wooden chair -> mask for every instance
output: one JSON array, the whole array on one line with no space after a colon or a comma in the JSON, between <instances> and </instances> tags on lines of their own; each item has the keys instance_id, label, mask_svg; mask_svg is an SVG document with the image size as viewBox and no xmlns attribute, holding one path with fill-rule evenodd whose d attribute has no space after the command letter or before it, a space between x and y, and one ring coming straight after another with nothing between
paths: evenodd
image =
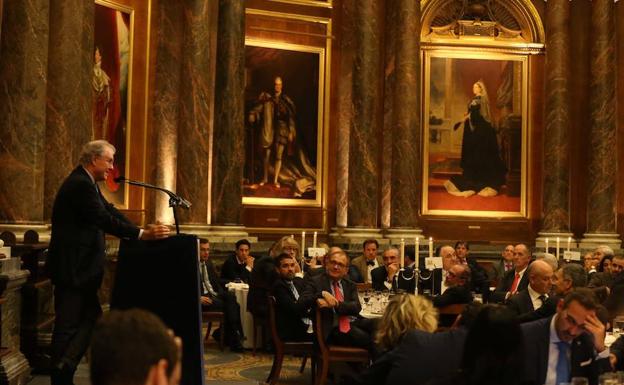
<instances>
[{"instance_id":1,"label":"wooden chair","mask_svg":"<svg viewBox=\"0 0 624 385\"><path fill-rule=\"evenodd\" d=\"M204 339L204 343L208 341L210 337L210 333L212 325L212 322L219 322L221 330L220 329L219 343L219 347L222 352L224 349L225 326L224 317L224 313L220 311L202 311L202 321L208 323L207 328L206 334Z\"/></svg>"},{"instance_id":2,"label":"wooden chair","mask_svg":"<svg viewBox=\"0 0 624 385\"><path fill-rule=\"evenodd\" d=\"M372 289L372 283L368 282L370 283L356 283L356 285L358 292L361 292Z\"/></svg>"},{"instance_id":3,"label":"wooden chair","mask_svg":"<svg viewBox=\"0 0 624 385\"><path fill-rule=\"evenodd\" d=\"M258 336L261 338L261 348L265 343L265 328L267 325L268 320L262 317L252 314L253 322L253 333L252 356L255 356L258 343ZM258 334L258 329L260 329L260 333Z\"/></svg>"},{"instance_id":4,"label":"wooden chair","mask_svg":"<svg viewBox=\"0 0 624 385\"><path fill-rule=\"evenodd\" d=\"M273 385L279 380L283 359L285 354L289 354L293 355L298 354L303 356L302 364L300 369L301 374L305 368L307 357L311 357L311 372L312 384L314 384L315 378L316 363L315 356L315 351L313 342L287 342L282 340L279 335L277 328L275 311L276 305L276 299L272 296L268 296L269 312L269 326L274 346L274 356L272 368L267 378L266 383Z\"/></svg>"},{"instance_id":5,"label":"wooden chair","mask_svg":"<svg viewBox=\"0 0 624 385\"><path fill-rule=\"evenodd\" d=\"M322 309L317 307L314 322L314 328L316 336L318 352L317 363L318 371L316 379L316 385L324 385L327 378L330 362L360 362L368 364L370 363L369 353L367 349L360 348L332 345L328 345L324 339L322 323Z\"/></svg>"},{"instance_id":6,"label":"wooden chair","mask_svg":"<svg viewBox=\"0 0 624 385\"><path fill-rule=\"evenodd\" d=\"M441 326L435 331L438 332L445 331L459 327L459 322L462 314L467 304L452 304L444 307L438 308L438 312L440 316L444 315L449 316L455 316L453 323L449 326Z\"/></svg>"}]
</instances>

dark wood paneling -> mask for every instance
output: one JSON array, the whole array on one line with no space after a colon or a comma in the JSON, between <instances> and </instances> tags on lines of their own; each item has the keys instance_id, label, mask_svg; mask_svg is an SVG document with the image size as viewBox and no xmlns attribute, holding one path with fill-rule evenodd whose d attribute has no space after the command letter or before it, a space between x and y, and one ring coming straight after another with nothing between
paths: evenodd
<instances>
[{"instance_id":1,"label":"dark wood paneling","mask_svg":"<svg viewBox=\"0 0 624 385\"><path fill-rule=\"evenodd\" d=\"M624 73L622 70L624 67L624 3L620 1L615 3L616 21L617 66L618 70L618 76L616 96L618 105L617 108L617 144L613 143L613 149L618 148L618 178L617 189L619 193L617 203L617 230L622 240L624 237L624 150L622 150L621 144L624 143Z\"/></svg>"}]
</instances>

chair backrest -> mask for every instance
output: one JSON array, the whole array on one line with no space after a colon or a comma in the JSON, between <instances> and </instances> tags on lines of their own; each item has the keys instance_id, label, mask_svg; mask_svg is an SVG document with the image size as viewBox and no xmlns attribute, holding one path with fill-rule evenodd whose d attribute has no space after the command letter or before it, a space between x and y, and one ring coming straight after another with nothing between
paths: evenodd
<instances>
[{"instance_id":1,"label":"chair backrest","mask_svg":"<svg viewBox=\"0 0 624 385\"><path fill-rule=\"evenodd\" d=\"M313 321L314 325L314 329L317 341L317 345L320 353L324 355L328 354L328 348L324 336L322 324L322 309L316 305L315 310L315 316Z\"/></svg>"},{"instance_id":2,"label":"chair backrest","mask_svg":"<svg viewBox=\"0 0 624 385\"><path fill-rule=\"evenodd\" d=\"M281 338L278 333L277 327L276 316L276 300L274 296L268 296L268 310L269 326L271 333L274 345L276 347L282 346L283 342Z\"/></svg>"},{"instance_id":3,"label":"chair backrest","mask_svg":"<svg viewBox=\"0 0 624 385\"><path fill-rule=\"evenodd\" d=\"M356 283L356 285L358 292L360 292L372 289L372 283L368 282L369 283Z\"/></svg>"}]
</instances>

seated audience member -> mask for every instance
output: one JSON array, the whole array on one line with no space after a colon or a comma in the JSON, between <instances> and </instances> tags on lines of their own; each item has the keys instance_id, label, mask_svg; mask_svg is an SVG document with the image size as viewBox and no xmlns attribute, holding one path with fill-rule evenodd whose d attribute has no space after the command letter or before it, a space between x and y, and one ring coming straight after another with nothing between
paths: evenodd
<instances>
[{"instance_id":1,"label":"seated audience member","mask_svg":"<svg viewBox=\"0 0 624 385\"><path fill-rule=\"evenodd\" d=\"M276 270L279 278L273 283L272 292L276 300L276 307L275 311L277 331L283 341L302 341L311 340L312 324L310 316L310 308L305 308L304 304L299 300L304 290L305 284L302 278L295 276L296 260L284 252L275 258Z\"/></svg>"},{"instance_id":2,"label":"seated audience member","mask_svg":"<svg viewBox=\"0 0 624 385\"><path fill-rule=\"evenodd\" d=\"M239 280L239 281L247 283L249 282L250 273L252 270L255 258L250 255L250 248L251 246L249 241L245 239L242 239L236 242L236 252L234 256L231 256L224 261L221 270L221 279L224 284L230 282Z\"/></svg>"},{"instance_id":3,"label":"seated audience member","mask_svg":"<svg viewBox=\"0 0 624 385\"><path fill-rule=\"evenodd\" d=\"M614 254L613 250L611 247L604 245L600 245L592 252L585 254L584 259L584 265L588 275L588 280L598 271L598 267L603 258L607 255L613 256Z\"/></svg>"},{"instance_id":4,"label":"seated audience member","mask_svg":"<svg viewBox=\"0 0 624 385\"><path fill-rule=\"evenodd\" d=\"M225 333L225 338L229 345L231 350L237 352L242 352L243 348L241 343L242 337L242 326L240 316L240 308L233 293L227 291L220 285L218 277L213 265L209 258L210 245L208 239L200 238L200 266L201 296L200 298L203 311L222 311L224 314L224 324L219 332Z\"/></svg>"},{"instance_id":5,"label":"seated audience member","mask_svg":"<svg viewBox=\"0 0 624 385\"><path fill-rule=\"evenodd\" d=\"M274 283L278 277L275 262L273 257L269 255L263 255L255 259L254 264L249 277L249 291L247 297L247 310L258 320L262 321L267 320L268 314L268 298ZM264 331L268 333L268 329ZM265 341L269 341L268 337Z\"/></svg>"},{"instance_id":6,"label":"seated audience member","mask_svg":"<svg viewBox=\"0 0 624 385\"><path fill-rule=\"evenodd\" d=\"M445 291L447 287L446 282L447 276L449 271L452 266L458 263L454 248L449 245L445 245L436 249L436 256L442 258L442 269L437 268L431 271L426 269L423 262L421 270L421 277L419 280L419 293L435 295L439 295Z\"/></svg>"},{"instance_id":7,"label":"seated audience member","mask_svg":"<svg viewBox=\"0 0 624 385\"><path fill-rule=\"evenodd\" d=\"M348 273L346 277L355 283L361 283L364 281L360 275L359 271L353 266L349 265ZM326 265L323 266L316 269L309 270L304 277L305 280L316 275L320 275L326 273ZM335 251L342 251L342 249L338 247L330 247L328 253L329 254ZM326 258L324 258L323 263L327 262L329 260Z\"/></svg>"},{"instance_id":8,"label":"seated audience member","mask_svg":"<svg viewBox=\"0 0 624 385\"><path fill-rule=\"evenodd\" d=\"M459 368L467 332L482 305L477 303L470 303L462 314L460 321L460 327L446 332L434 333L417 329L412 329L405 332L397 347L383 354L364 372L358 382L363 385L374 385L423 384L432 379L445 377L454 372Z\"/></svg>"},{"instance_id":9,"label":"seated audience member","mask_svg":"<svg viewBox=\"0 0 624 385\"><path fill-rule=\"evenodd\" d=\"M529 283L526 289L511 297L507 300L507 305L515 315L521 317L542 307L546 302L552 289L553 273L552 267L543 260L535 260L528 268L527 272Z\"/></svg>"},{"instance_id":10,"label":"seated audience member","mask_svg":"<svg viewBox=\"0 0 624 385\"><path fill-rule=\"evenodd\" d=\"M468 266L471 273L471 279L469 285L469 290L482 295L484 300L487 301L490 293L489 286L489 281L487 273L483 267L479 265L475 257L470 256L469 243L466 241L460 241L456 241L455 248L456 255L460 264L464 264Z\"/></svg>"},{"instance_id":11,"label":"seated audience member","mask_svg":"<svg viewBox=\"0 0 624 385\"><path fill-rule=\"evenodd\" d=\"M173 337L160 319L156 316L146 311L138 309L132 309L124 311L114 310L102 317L95 327L91 341L90 376L92 385L120 385L124 384L139 385L179 385L181 374L181 340L177 337Z\"/></svg>"},{"instance_id":12,"label":"seated audience member","mask_svg":"<svg viewBox=\"0 0 624 385\"><path fill-rule=\"evenodd\" d=\"M490 302L499 303L503 303L511 296L524 289L528 286L528 277L525 273L529 264L531 261L531 254L529 248L523 244L519 244L514 247L514 255L513 259L514 265L514 270L507 272L503 278L499 283L495 291L490 295L489 300Z\"/></svg>"},{"instance_id":13,"label":"seated audience member","mask_svg":"<svg viewBox=\"0 0 624 385\"><path fill-rule=\"evenodd\" d=\"M524 353L521 329L513 314L503 306L492 304L484 306L478 314L467 334L459 371L447 379L430 381L428 385L513 385L528 384L520 375L524 369L523 361Z\"/></svg>"},{"instance_id":14,"label":"seated audience member","mask_svg":"<svg viewBox=\"0 0 624 385\"><path fill-rule=\"evenodd\" d=\"M535 384L557 385L565 382L569 382L572 377L587 377L590 385L597 384L598 377L601 373L610 370L609 351L604 344L605 334L605 326L596 315L596 309L598 305L592 292L585 288L579 288L569 293L565 298L558 303L557 312L554 316L527 323L521 324L525 347L525 379Z\"/></svg>"},{"instance_id":15,"label":"seated audience member","mask_svg":"<svg viewBox=\"0 0 624 385\"><path fill-rule=\"evenodd\" d=\"M591 288L609 287L613 282L613 275L611 271L611 266L613 261L614 255L605 255L598 265L597 272L591 275L591 277L587 286Z\"/></svg>"},{"instance_id":16,"label":"seated audience member","mask_svg":"<svg viewBox=\"0 0 624 385\"><path fill-rule=\"evenodd\" d=\"M513 261L514 249L514 245L508 244L501 253L502 257L498 262L493 265L493 268L489 278L490 280L495 282L499 282L507 272L514 269Z\"/></svg>"},{"instance_id":17,"label":"seated audience member","mask_svg":"<svg viewBox=\"0 0 624 385\"><path fill-rule=\"evenodd\" d=\"M307 310L315 305L322 310L322 320L323 338L331 344L371 348L371 324L365 320L358 317L361 310L356 284L346 278L349 265L349 259L345 252L338 248L332 248L326 259L326 271L322 274L316 275L309 278L303 294L299 300Z\"/></svg>"},{"instance_id":18,"label":"seated audience member","mask_svg":"<svg viewBox=\"0 0 624 385\"><path fill-rule=\"evenodd\" d=\"M470 268L466 265L457 264L451 267L446 280L447 289L439 296L433 297L433 305L438 308L454 304L466 304L473 301L473 297L470 288L471 273Z\"/></svg>"},{"instance_id":19,"label":"seated audience member","mask_svg":"<svg viewBox=\"0 0 624 385\"><path fill-rule=\"evenodd\" d=\"M540 253L542 254L538 254L535 258L535 260L540 260L546 262L551 267L553 272L557 271L559 267L559 264L557 259L555 255L548 253Z\"/></svg>"},{"instance_id":20,"label":"seated audience member","mask_svg":"<svg viewBox=\"0 0 624 385\"><path fill-rule=\"evenodd\" d=\"M438 327L437 312L430 301L424 297L411 294L400 294L393 297L389 302L377 326L375 341L382 352L391 350L398 346L405 334L411 330L421 330L426 332L433 333Z\"/></svg>"},{"instance_id":21,"label":"seated audience member","mask_svg":"<svg viewBox=\"0 0 624 385\"><path fill-rule=\"evenodd\" d=\"M376 268L371 271L372 287L375 290L396 290L397 286L396 279L398 275L400 267L399 254L399 250L395 247L391 247L383 252L383 265Z\"/></svg>"},{"instance_id":22,"label":"seated audience member","mask_svg":"<svg viewBox=\"0 0 624 385\"><path fill-rule=\"evenodd\" d=\"M613 259L611 267L613 277L613 281L609 289L609 295L603 304L607 309L612 318L618 315L624 314L624 256L616 255Z\"/></svg>"},{"instance_id":23,"label":"seated audience member","mask_svg":"<svg viewBox=\"0 0 624 385\"><path fill-rule=\"evenodd\" d=\"M576 288L585 287L587 283L587 277L586 273L581 265L572 263L567 263L557 270L554 276L553 283L553 287L555 295L561 298L563 298L569 293Z\"/></svg>"},{"instance_id":24,"label":"seated audience member","mask_svg":"<svg viewBox=\"0 0 624 385\"><path fill-rule=\"evenodd\" d=\"M383 265L383 259L377 254L379 246L377 240L373 239L366 239L363 244L363 255L354 258L351 262L352 266L357 269L363 279L362 283L372 283L371 272L372 270Z\"/></svg>"},{"instance_id":25,"label":"seated audience member","mask_svg":"<svg viewBox=\"0 0 624 385\"><path fill-rule=\"evenodd\" d=\"M405 267L402 273L399 270L397 281L397 290L405 292L414 294L415 290L415 284L416 280L413 279L413 277L415 266L415 261L414 246L406 246L404 252L404 259Z\"/></svg>"},{"instance_id":26,"label":"seated audience member","mask_svg":"<svg viewBox=\"0 0 624 385\"><path fill-rule=\"evenodd\" d=\"M609 356L611 366L614 371L624 371L624 335L619 337L614 341L610 347L610 358Z\"/></svg>"}]
</instances>

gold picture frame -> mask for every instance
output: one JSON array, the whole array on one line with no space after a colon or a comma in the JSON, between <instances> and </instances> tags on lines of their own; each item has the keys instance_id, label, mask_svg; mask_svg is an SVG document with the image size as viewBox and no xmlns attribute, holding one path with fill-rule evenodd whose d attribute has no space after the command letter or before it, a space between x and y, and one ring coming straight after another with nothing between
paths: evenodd
<instances>
[{"instance_id":1,"label":"gold picture frame","mask_svg":"<svg viewBox=\"0 0 624 385\"><path fill-rule=\"evenodd\" d=\"M332 0L269 0L273 2L278 2L292 4L318 7L327 8L331 9L333 7L332 2Z\"/></svg>"},{"instance_id":2,"label":"gold picture frame","mask_svg":"<svg viewBox=\"0 0 624 385\"><path fill-rule=\"evenodd\" d=\"M525 218L527 214L527 190L528 170L527 166L529 119L528 82L529 62L527 53L517 54L508 51L467 48L437 48L424 50L423 115L423 174L422 215L499 218Z\"/></svg>"},{"instance_id":3,"label":"gold picture frame","mask_svg":"<svg viewBox=\"0 0 624 385\"><path fill-rule=\"evenodd\" d=\"M98 139L106 139L116 147L115 162L114 170L109 175L106 181L100 183L100 189L107 200L118 208L129 209L129 191L128 186L122 183L115 183L113 179L118 176L129 176L130 164L130 138L132 117L133 77L133 59L135 12L132 7L107 0L95 0L94 31L94 66L92 86L93 97L92 102L92 122L93 138Z\"/></svg>"},{"instance_id":4,"label":"gold picture frame","mask_svg":"<svg viewBox=\"0 0 624 385\"><path fill-rule=\"evenodd\" d=\"M245 129L247 142L242 201L245 205L269 206L322 207L326 173L326 149L328 98L328 59L326 47L279 42L260 39L246 38ZM268 125L264 119L268 108L282 109L289 117L281 121L275 117L276 123ZM282 89L282 104L275 103L277 92L275 88L279 76ZM276 154L281 151L282 161L278 168ZM279 170L278 182L274 184L275 170ZM310 76L302 76L302 71Z\"/></svg>"}]
</instances>

